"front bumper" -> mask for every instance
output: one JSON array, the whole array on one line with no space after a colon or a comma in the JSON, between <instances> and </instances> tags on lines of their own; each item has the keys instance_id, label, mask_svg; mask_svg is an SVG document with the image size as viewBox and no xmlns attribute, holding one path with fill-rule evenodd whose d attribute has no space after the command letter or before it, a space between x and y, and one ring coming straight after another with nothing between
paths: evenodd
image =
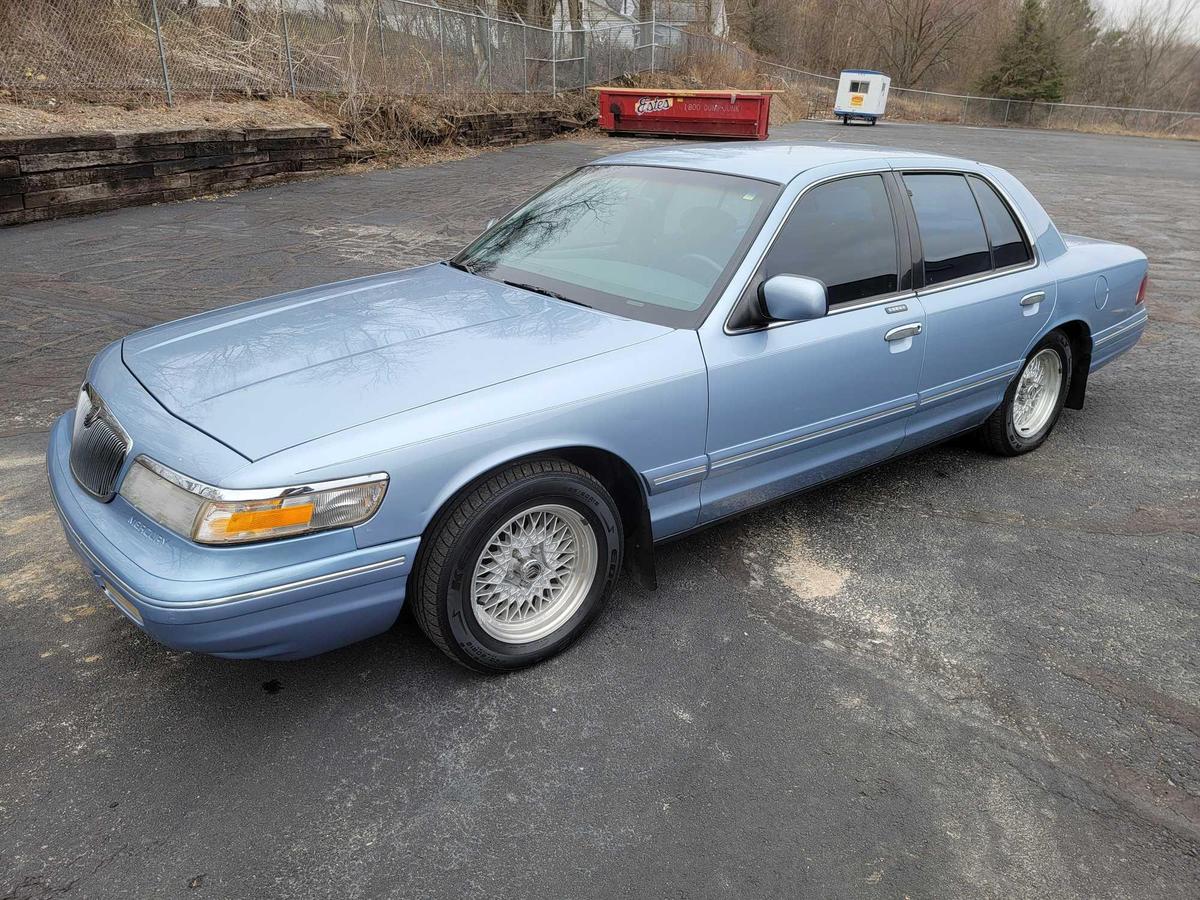
<instances>
[{"instance_id":1,"label":"front bumper","mask_svg":"<svg viewBox=\"0 0 1200 900\"><path fill-rule=\"evenodd\" d=\"M298 561L293 554L282 554L279 567L264 566L265 545L211 548L184 541L153 524L119 496L103 504L86 494L69 474L70 412L58 420L51 432L47 462L52 497L68 541L104 594L136 625L169 647L237 658L296 659L320 653L383 632L393 624L403 606L406 583L418 545L418 538L370 547L339 550L331 555ZM129 558L162 560L157 572ZM145 546L126 546L135 541L153 543L157 554L148 554Z\"/></svg>"}]
</instances>

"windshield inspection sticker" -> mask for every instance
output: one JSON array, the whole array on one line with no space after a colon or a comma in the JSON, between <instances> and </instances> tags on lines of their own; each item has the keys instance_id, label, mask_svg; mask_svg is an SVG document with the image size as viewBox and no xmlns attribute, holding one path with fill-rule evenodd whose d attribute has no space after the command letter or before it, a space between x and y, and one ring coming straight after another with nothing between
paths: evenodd
<instances>
[{"instance_id":1,"label":"windshield inspection sticker","mask_svg":"<svg viewBox=\"0 0 1200 900\"><path fill-rule=\"evenodd\" d=\"M637 100L635 107L635 111L638 116L648 113L669 110L673 104L673 98L664 98L642 97Z\"/></svg>"}]
</instances>

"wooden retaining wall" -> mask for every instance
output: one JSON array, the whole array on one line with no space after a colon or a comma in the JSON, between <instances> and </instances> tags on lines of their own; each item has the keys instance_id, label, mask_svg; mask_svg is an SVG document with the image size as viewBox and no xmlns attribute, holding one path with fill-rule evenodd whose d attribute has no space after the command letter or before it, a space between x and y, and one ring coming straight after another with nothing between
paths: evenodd
<instances>
[{"instance_id":1,"label":"wooden retaining wall","mask_svg":"<svg viewBox=\"0 0 1200 900\"><path fill-rule=\"evenodd\" d=\"M343 165L353 158L345 139L334 135L330 127L197 128L16 137L0 137L0 227L131 206L177 200L299 178ZM565 131L586 127L590 122L565 119L555 110L449 114L427 138L429 144L448 142L476 146L493 146L545 139Z\"/></svg>"},{"instance_id":2,"label":"wooden retaining wall","mask_svg":"<svg viewBox=\"0 0 1200 900\"><path fill-rule=\"evenodd\" d=\"M450 124L450 140L470 146L503 145L545 139L565 131L574 130L584 127L587 123L563 119L558 111L551 110L541 111L492 112L452 115L447 118Z\"/></svg>"},{"instance_id":3,"label":"wooden retaining wall","mask_svg":"<svg viewBox=\"0 0 1200 900\"><path fill-rule=\"evenodd\" d=\"M330 127L197 128L0 138L0 227L128 206L176 200L292 179L342 165L351 160L344 138L334 136Z\"/></svg>"}]
</instances>

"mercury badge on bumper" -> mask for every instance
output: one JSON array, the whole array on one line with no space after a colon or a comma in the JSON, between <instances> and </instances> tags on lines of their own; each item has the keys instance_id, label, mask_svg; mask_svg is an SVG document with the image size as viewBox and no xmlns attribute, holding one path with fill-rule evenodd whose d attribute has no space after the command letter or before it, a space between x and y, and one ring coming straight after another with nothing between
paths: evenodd
<instances>
[{"instance_id":1,"label":"mercury badge on bumper","mask_svg":"<svg viewBox=\"0 0 1200 900\"><path fill-rule=\"evenodd\" d=\"M1009 173L977 162L883 149L775 144L645 150L589 164L556 183L496 224L450 261L267 298L151 328L105 348L92 362L75 406L53 427L47 457L52 493L69 542L104 593L136 626L171 647L234 657L298 658L386 631L407 602L425 635L456 661L481 671L506 671L559 653L594 621L623 570L654 586L654 543L969 430L992 452L1014 456L1042 445L1065 407L1082 408L1088 376L1136 343L1145 326L1146 257L1121 245L1060 234L1036 200Z\"/></svg>"}]
</instances>

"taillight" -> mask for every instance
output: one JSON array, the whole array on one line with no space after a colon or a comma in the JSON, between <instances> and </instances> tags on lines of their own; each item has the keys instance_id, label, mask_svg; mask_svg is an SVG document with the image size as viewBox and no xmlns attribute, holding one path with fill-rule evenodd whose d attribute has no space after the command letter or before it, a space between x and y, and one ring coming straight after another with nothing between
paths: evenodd
<instances>
[{"instance_id":1,"label":"taillight","mask_svg":"<svg viewBox=\"0 0 1200 900\"><path fill-rule=\"evenodd\" d=\"M1135 305L1140 305L1145 301L1148 284L1148 272L1143 278L1141 282L1136 296Z\"/></svg>"}]
</instances>

